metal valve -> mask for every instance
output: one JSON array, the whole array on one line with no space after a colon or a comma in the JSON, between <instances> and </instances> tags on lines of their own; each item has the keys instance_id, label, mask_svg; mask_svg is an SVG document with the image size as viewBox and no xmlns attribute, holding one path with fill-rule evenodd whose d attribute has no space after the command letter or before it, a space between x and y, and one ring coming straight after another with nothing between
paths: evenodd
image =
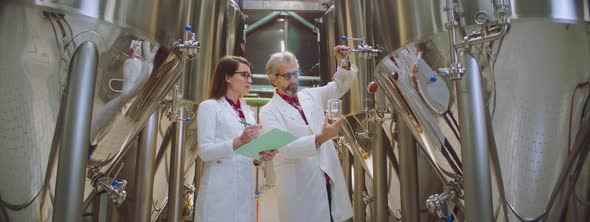
<instances>
[{"instance_id":1,"label":"metal valve","mask_svg":"<svg viewBox=\"0 0 590 222\"><path fill-rule=\"evenodd\" d=\"M360 41L360 42L356 49L343 50L342 53L349 54L356 54L360 56L361 58L366 59L370 59L374 57L375 57L382 52L382 51L378 49L374 49L373 47L366 44L365 42L365 38L353 38L345 36L342 36L342 40L345 41L351 40L356 41Z\"/></svg>"},{"instance_id":2,"label":"metal valve","mask_svg":"<svg viewBox=\"0 0 590 222\"><path fill-rule=\"evenodd\" d=\"M91 180L91 184L96 188L97 192L106 192L109 198L116 206L120 206L126 198L127 194L126 190L127 180L120 180L113 179L104 175L97 167L92 167L94 168L89 169L87 177Z\"/></svg>"},{"instance_id":3,"label":"metal valve","mask_svg":"<svg viewBox=\"0 0 590 222\"><path fill-rule=\"evenodd\" d=\"M453 210L455 207L455 201L459 195L457 191L457 187L461 184L462 178L456 176L449 184L444 187L443 192L444 193L431 195L426 201L426 206L430 213L434 214L438 217L445 220L450 221L454 221Z\"/></svg>"},{"instance_id":4,"label":"metal valve","mask_svg":"<svg viewBox=\"0 0 590 222\"><path fill-rule=\"evenodd\" d=\"M177 44L174 47L182 54L188 58L191 59L197 56L199 52L200 46L200 42L195 39L195 34L196 33L192 32L191 33L192 27L188 25L185 28L186 33L185 36L186 40L182 41L184 40L179 39ZM188 39L188 35L192 36L190 37L192 38Z\"/></svg>"}]
</instances>

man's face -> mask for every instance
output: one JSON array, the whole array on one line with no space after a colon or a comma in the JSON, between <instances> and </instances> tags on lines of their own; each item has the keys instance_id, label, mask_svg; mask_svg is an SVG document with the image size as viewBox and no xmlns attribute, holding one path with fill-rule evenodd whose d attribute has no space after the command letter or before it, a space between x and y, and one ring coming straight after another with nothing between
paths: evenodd
<instances>
[{"instance_id":1,"label":"man's face","mask_svg":"<svg viewBox=\"0 0 590 222\"><path fill-rule=\"evenodd\" d=\"M274 75L273 79L271 80L281 93L286 94L284 95L292 96L296 94L298 89L298 77L299 73L298 70L298 66L294 64L289 64L283 63L278 66L278 75Z\"/></svg>"}]
</instances>

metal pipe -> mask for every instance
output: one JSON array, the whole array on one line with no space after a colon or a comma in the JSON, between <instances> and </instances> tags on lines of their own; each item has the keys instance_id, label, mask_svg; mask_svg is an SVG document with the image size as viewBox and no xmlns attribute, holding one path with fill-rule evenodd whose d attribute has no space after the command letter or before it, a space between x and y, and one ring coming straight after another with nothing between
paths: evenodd
<instances>
[{"instance_id":1,"label":"metal pipe","mask_svg":"<svg viewBox=\"0 0 590 222\"><path fill-rule=\"evenodd\" d=\"M355 222L366 222L366 208L363 196L365 189L365 172L362 163L363 160L361 158L355 157L353 161L354 171L354 181L353 204L354 209L353 220Z\"/></svg>"},{"instance_id":2,"label":"metal pipe","mask_svg":"<svg viewBox=\"0 0 590 222\"><path fill-rule=\"evenodd\" d=\"M346 185L347 185L347 190L350 198L352 190L352 186L351 169L351 156L352 156L349 150L342 144L341 143L342 161L342 165L343 173Z\"/></svg>"},{"instance_id":3,"label":"metal pipe","mask_svg":"<svg viewBox=\"0 0 590 222\"><path fill-rule=\"evenodd\" d=\"M201 182L203 163L202 161L198 156L195 160L194 165L195 169L193 181L195 189L195 192L193 196L193 204L196 205L198 198L198 194L200 190L200 180ZM196 213L193 213L193 221L197 221L196 218L197 217Z\"/></svg>"},{"instance_id":4,"label":"metal pipe","mask_svg":"<svg viewBox=\"0 0 590 222\"><path fill-rule=\"evenodd\" d=\"M135 196L136 198L135 213L134 217L136 221L151 221L151 209L152 201L153 185L155 170L155 157L157 146L157 138L159 114L157 109L150 117L146 125L140 134L139 145L137 151L136 174L136 189Z\"/></svg>"},{"instance_id":5,"label":"metal pipe","mask_svg":"<svg viewBox=\"0 0 590 222\"><path fill-rule=\"evenodd\" d=\"M375 201L374 208L375 216L373 221L388 221L389 211L388 213L387 172L387 159L385 139L386 139L382 128L381 120L376 120L372 122L373 128L372 140L373 162L373 181Z\"/></svg>"},{"instance_id":6,"label":"metal pipe","mask_svg":"<svg viewBox=\"0 0 590 222\"><path fill-rule=\"evenodd\" d=\"M88 41L81 44L74 53L68 72L68 84L66 102L65 118L62 130L63 139L61 141L55 191L56 200L52 220L63 222L73 222L80 221L82 217L82 206L84 191L84 184L86 167L88 156L89 138L91 121L93 106L93 101L98 62L99 57L98 50L93 42Z\"/></svg>"},{"instance_id":7,"label":"metal pipe","mask_svg":"<svg viewBox=\"0 0 590 222\"><path fill-rule=\"evenodd\" d=\"M185 132L184 128L185 108L181 106L178 110L179 115L177 121L174 122L175 126L174 138L171 151L170 172L169 179L168 208L167 221L172 222L180 222L182 218L182 194L184 169L183 171L184 155L183 156L184 144Z\"/></svg>"},{"instance_id":8,"label":"metal pipe","mask_svg":"<svg viewBox=\"0 0 590 222\"><path fill-rule=\"evenodd\" d=\"M489 159L488 155L489 149L488 130L486 116L487 111L483 94L482 79L478 63L471 55L465 52L461 52L459 56L462 64L466 66L466 72L463 80L455 81L460 123L460 129L463 165L465 198L466 214L466 221L493 221L493 211L491 189L491 183Z\"/></svg>"},{"instance_id":9,"label":"metal pipe","mask_svg":"<svg viewBox=\"0 0 590 222\"><path fill-rule=\"evenodd\" d=\"M447 9L448 23L447 23L449 31L450 51L451 55L450 56L450 60L451 68L453 68L453 65L458 61L456 47L455 49L456 35L456 27L458 22L456 21L455 17L454 4L454 0L447 0Z\"/></svg>"},{"instance_id":10,"label":"metal pipe","mask_svg":"<svg viewBox=\"0 0 590 222\"><path fill-rule=\"evenodd\" d=\"M509 25L507 24L501 24L500 27L500 31L487 35L485 34L481 36L473 38L470 38L457 43L455 45L456 48L465 47L468 45L475 45L480 44L491 41L497 40L503 37L509 30Z\"/></svg>"},{"instance_id":11,"label":"metal pipe","mask_svg":"<svg viewBox=\"0 0 590 222\"><path fill-rule=\"evenodd\" d=\"M420 221L420 205L419 201L418 178L417 152L418 148L416 145L416 141L408 127L403 121L397 123L398 131L398 142L400 171L399 174L401 201L401 210L403 221Z\"/></svg>"}]
</instances>

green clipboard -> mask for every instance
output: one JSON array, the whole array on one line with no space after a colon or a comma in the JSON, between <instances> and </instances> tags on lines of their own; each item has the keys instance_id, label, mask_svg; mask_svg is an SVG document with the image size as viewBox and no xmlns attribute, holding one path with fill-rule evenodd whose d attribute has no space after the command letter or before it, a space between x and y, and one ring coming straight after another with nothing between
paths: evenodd
<instances>
[{"instance_id":1,"label":"green clipboard","mask_svg":"<svg viewBox=\"0 0 590 222\"><path fill-rule=\"evenodd\" d=\"M259 137L242 146L235 151L236 153L250 157L254 159L258 160L262 158L259 154L259 152L268 151L280 148L292 142L297 139L297 137L289 133L275 128L268 132L259 136Z\"/></svg>"}]
</instances>

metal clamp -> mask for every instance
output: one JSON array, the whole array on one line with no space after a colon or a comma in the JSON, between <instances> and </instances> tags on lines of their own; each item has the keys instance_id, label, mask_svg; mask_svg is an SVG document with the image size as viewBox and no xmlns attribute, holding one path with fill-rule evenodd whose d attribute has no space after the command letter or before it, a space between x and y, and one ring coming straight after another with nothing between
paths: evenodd
<instances>
[{"instance_id":1,"label":"metal clamp","mask_svg":"<svg viewBox=\"0 0 590 222\"><path fill-rule=\"evenodd\" d=\"M459 187L462 182L462 178L456 175L455 179L448 184L443 188L443 193L439 194L435 194L428 197L426 201L426 205L429 212L433 214L442 219L446 219L448 221L452 221L454 217L453 209L455 208L455 201L457 201L457 198L461 196L459 190L458 192Z\"/></svg>"},{"instance_id":2,"label":"metal clamp","mask_svg":"<svg viewBox=\"0 0 590 222\"><path fill-rule=\"evenodd\" d=\"M120 181L109 177L100 172L98 167L93 167L89 169L87 177L91 180L91 185L97 189L97 193L106 192L109 198L116 206L120 206L126 198L127 194L126 190L127 180L122 180Z\"/></svg>"},{"instance_id":3,"label":"metal clamp","mask_svg":"<svg viewBox=\"0 0 590 222\"><path fill-rule=\"evenodd\" d=\"M198 55L200 47L200 42L195 39L195 34L196 33L192 32L191 33L192 27L188 25L184 27L186 32L185 36L186 40L179 39L177 43L173 47L178 50L182 55L189 59L193 59L194 58ZM192 36L190 37L192 38L188 39L188 35Z\"/></svg>"}]
</instances>

